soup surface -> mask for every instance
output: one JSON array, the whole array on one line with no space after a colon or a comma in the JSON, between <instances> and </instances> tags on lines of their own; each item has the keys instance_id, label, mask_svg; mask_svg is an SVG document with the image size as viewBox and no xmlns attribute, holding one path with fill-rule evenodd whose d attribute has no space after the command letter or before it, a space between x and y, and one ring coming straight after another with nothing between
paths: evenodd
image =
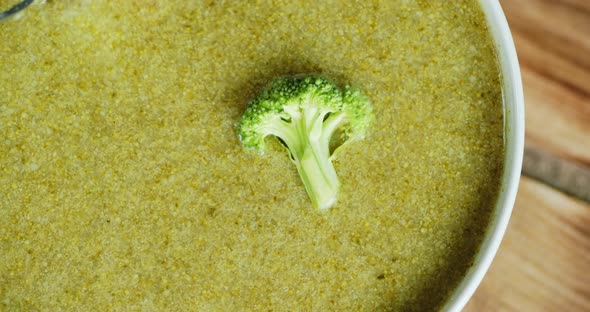
<instances>
[{"instance_id":1,"label":"soup surface","mask_svg":"<svg viewBox=\"0 0 590 312\"><path fill-rule=\"evenodd\" d=\"M287 0L265 1L80 1L66 0L32 5L19 17L0 24L0 311L58 310L233 311L344 311L429 310L441 306L470 266L489 221L499 189L504 154L502 96L493 43L477 1L299 1ZM272 139L264 156L243 149L236 134L236 124L249 101L272 77L300 73L319 73L363 90L370 98L377 117L367 139L342 147L334 163L342 184L338 202L330 211L314 211L286 150Z\"/></svg>"}]
</instances>

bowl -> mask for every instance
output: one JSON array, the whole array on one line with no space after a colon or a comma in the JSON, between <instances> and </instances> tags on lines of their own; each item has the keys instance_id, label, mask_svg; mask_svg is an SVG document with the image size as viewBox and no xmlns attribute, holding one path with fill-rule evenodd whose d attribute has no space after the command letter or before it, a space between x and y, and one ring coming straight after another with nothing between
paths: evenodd
<instances>
[{"instance_id":1,"label":"bowl","mask_svg":"<svg viewBox=\"0 0 590 312\"><path fill-rule=\"evenodd\" d=\"M505 16L498 0L479 0L486 17L489 29L492 35L502 75L503 95L505 160L504 158L504 170L502 175L500 193L487 230L482 243L472 265L459 285L443 307L442 311L459 311L463 308L474 293L488 269L500 245L509 221L514 204L520 178L524 148L524 103L522 83L516 51L510 30Z\"/></svg>"}]
</instances>

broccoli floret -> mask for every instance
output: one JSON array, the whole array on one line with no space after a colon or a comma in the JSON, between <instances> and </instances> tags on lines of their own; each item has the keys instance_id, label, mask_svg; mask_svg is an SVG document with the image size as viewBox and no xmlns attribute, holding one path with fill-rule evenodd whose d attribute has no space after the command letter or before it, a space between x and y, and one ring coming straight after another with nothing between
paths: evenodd
<instances>
[{"instance_id":1,"label":"broccoli floret","mask_svg":"<svg viewBox=\"0 0 590 312\"><path fill-rule=\"evenodd\" d=\"M250 104L244 113L238 127L239 137L245 147L263 152L265 148L265 137L274 135L287 147L313 205L321 210L330 208L336 201L340 183L332 162L334 152L341 144L334 147L333 136L341 139L340 143L363 139L373 119L373 112L367 97L358 90L347 86L342 90L329 80L318 76L292 76L279 78L273 81Z\"/></svg>"}]
</instances>

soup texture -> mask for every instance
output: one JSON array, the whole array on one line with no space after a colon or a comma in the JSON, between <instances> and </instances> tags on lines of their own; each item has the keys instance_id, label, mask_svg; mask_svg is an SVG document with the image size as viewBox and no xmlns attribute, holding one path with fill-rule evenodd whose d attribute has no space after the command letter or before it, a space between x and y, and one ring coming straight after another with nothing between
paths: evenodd
<instances>
[{"instance_id":1,"label":"soup texture","mask_svg":"<svg viewBox=\"0 0 590 312\"><path fill-rule=\"evenodd\" d=\"M68 0L37 2L17 17L0 23L0 309L4 311L98 311L121 310L164 311L342 311L435 310L444 303L472 263L494 208L503 167L503 105L499 69L483 13L476 0L444 1L378 0L352 1L244 1ZM376 117L367 139L341 147L334 163L342 185L336 206L324 212L314 210L286 150L273 138L263 155L242 148L235 127L248 103L267 82L278 76L314 72L361 89L371 100Z\"/></svg>"}]
</instances>

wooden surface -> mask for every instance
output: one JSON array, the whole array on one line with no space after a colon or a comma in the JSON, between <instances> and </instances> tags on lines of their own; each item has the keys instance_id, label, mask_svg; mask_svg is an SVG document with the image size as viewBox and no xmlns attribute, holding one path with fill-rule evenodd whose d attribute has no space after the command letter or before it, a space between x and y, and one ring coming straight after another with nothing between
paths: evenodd
<instances>
[{"instance_id":1,"label":"wooden surface","mask_svg":"<svg viewBox=\"0 0 590 312\"><path fill-rule=\"evenodd\" d=\"M514 212L506 235L498 253L486 277L464 311L590 311L590 203L577 198L557 181L560 173L537 175L534 162L529 158L524 170ZM590 167L590 0L501 0L514 37L521 66L525 91L526 113L526 144L529 151L550 155L581 168Z\"/></svg>"}]
</instances>

